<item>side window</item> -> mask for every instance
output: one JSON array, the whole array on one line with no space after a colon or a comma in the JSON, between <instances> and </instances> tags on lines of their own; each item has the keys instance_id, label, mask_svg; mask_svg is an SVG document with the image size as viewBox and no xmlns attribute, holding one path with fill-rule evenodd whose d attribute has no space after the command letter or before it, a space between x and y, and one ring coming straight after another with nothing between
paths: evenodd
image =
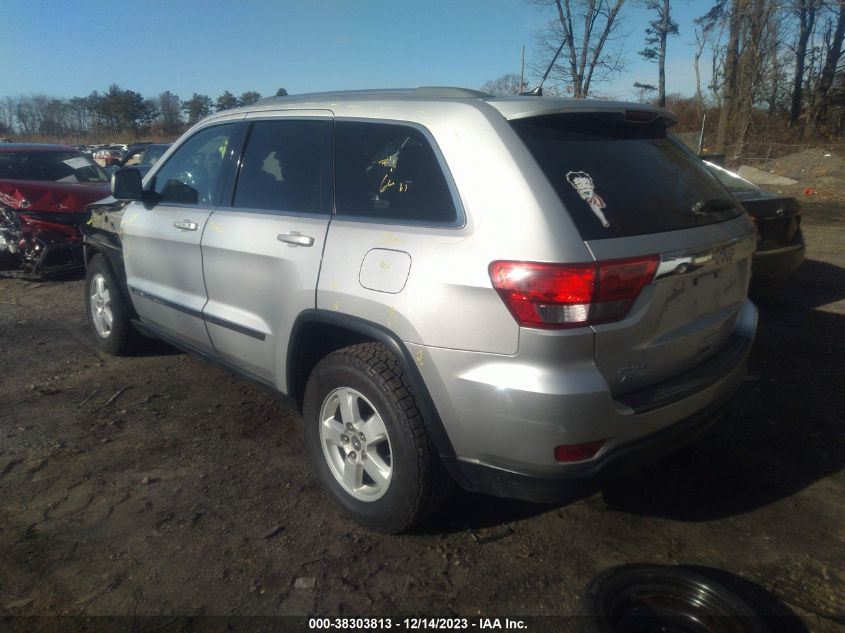
<instances>
[{"instance_id":1,"label":"side window","mask_svg":"<svg viewBox=\"0 0 845 633\"><path fill-rule=\"evenodd\" d=\"M161 196L159 202L171 202L183 204L211 204L222 174L223 158L236 126L235 122L206 128L198 132L181 145L156 174L154 190Z\"/></svg>"},{"instance_id":2,"label":"side window","mask_svg":"<svg viewBox=\"0 0 845 633\"><path fill-rule=\"evenodd\" d=\"M234 195L233 206L239 208L310 213L331 213L331 146L332 120L276 120L271 121L258 121L252 124L243 154Z\"/></svg>"},{"instance_id":3,"label":"side window","mask_svg":"<svg viewBox=\"0 0 845 633\"><path fill-rule=\"evenodd\" d=\"M403 221L416 221L450 223L456 221L457 215L452 196L440 165L426 137L418 130L410 126L378 123L338 121L335 127L335 155L336 209L338 214Z\"/></svg>"}]
</instances>

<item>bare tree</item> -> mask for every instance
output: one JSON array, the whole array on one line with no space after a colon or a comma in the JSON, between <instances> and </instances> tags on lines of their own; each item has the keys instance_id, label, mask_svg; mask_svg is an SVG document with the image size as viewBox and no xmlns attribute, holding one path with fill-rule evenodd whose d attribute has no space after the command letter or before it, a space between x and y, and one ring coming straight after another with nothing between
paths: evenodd
<instances>
[{"instance_id":1,"label":"bare tree","mask_svg":"<svg viewBox=\"0 0 845 633\"><path fill-rule=\"evenodd\" d=\"M831 89L834 84L839 63L843 55L843 40L845 40L845 0L838 0L838 5L835 17L830 23L830 27L826 39L828 44L826 48L825 60L813 94L813 103L808 124L808 131L812 133L818 131L823 125L828 112Z\"/></svg>"},{"instance_id":2,"label":"bare tree","mask_svg":"<svg viewBox=\"0 0 845 633\"><path fill-rule=\"evenodd\" d=\"M770 39L777 36L776 19L778 4L777 0L744 0L743 5L741 40L741 47L738 57L737 93L734 102L734 110L732 114L732 135L736 140L734 157L741 155L752 121L755 103L762 98L766 75L769 44Z\"/></svg>"},{"instance_id":3,"label":"bare tree","mask_svg":"<svg viewBox=\"0 0 845 633\"><path fill-rule=\"evenodd\" d=\"M789 102L788 94L784 99L784 86L787 82L787 69L789 65L784 44L785 30L787 23L787 15L782 6L776 5L773 9L770 23L766 56L765 69L768 85L767 102L768 113L771 118L780 112L785 111L784 104Z\"/></svg>"},{"instance_id":4,"label":"bare tree","mask_svg":"<svg viewBox=\"0 0 845 633\"><path fill-rule=\"evenodd\" d=\"M695 48L693 63L696 80L696 99L699 116L703 118L704 110L704 98L701 87L700 60L706 47L710 46L712 53L712 67L710 89L718 104L721 104L720 85L722 55L721 52L722 24L724 20L728 0L717 0L708 12L694 20L695 40Z\"/></svg>"},{"instance_id":5,"label":"bare tree","mask_svg":"<svg viewBox=\"0 0 845 633\"><path fill-rule=\"evenodd\" d=\"M552 56L552 52L563 42L567 60L556 63L553 75L569 85L569 90L574 97L588 97L593 83L609 80L623 69L623 51L609 50L608 45L619 25L619 14L627 0L534 0L536 4L555 9L558 19L549 29L539 34L543 51L549 55L537 65L544 71Z\"/></svg>"},{"instance_id":6,"label":"bare tree","mask_svg":"<svg viewBox=\"0 0 845 633\"><path fill-rule=\"evenodd\" d=\"M646 32L645 47L639 54L648 60L656 62L658 66L658 105L662 107L666 106L665 79L665 66L667 42L668 35L678 35L678 25L672 18L670 12L670 0L645 0L645 9L657 13L657 17L649 22Z\"/></svg>"},{"instance_id":7,"label":"bare tree","mask_svg":"<svg viewBox=\"0 0 845 633\"><path fill-rule=\"evenodd\" d=\"M521 81L520 76L514 73L508 73L493 80L489 80L480 87L481 91L486 92L495 96L502 96L515 95L519 94L521 86Z\"/></svg>"},{"instance_id":8,"label":"bare tree","mask_svg":"<svg viewBox=\"0 0 845 633\"><path fill-rule=\"evenodd\" d=\"M720 115L717 129L716 146L716 152L724 152L728 134L728 130L737 95L737 82L740 40L742 21L742 13L748 0L731 0L731 4L729 16L729 27L728 42L725 54L724 69L722 82Z\"/></svg>"},{"instance_id":9,"label":"bare tree","mask_svg":"<svg viewBox=\"0 0 845 633\"><path fill-rule=\"evenodd\" d=\"M6 134L12 133L14 129L15 118L14 114L15 110L15 100L11 97L6 97L0 104L0 125Z\"/></svg>"},{"instance_id":10,"label":"bare tree","mask_svg":"<svg viewBox=\"0 0 845 633\"><path fill-rule=\"evenodd\" d=\"M798 18L799 29L798 38L795 49L795 66L789 120L791 125L796 123L801 111L805 67L808 43L814 27L816 15L821 0L793 0L792 10Z\"/></svg>"}]
</instances>

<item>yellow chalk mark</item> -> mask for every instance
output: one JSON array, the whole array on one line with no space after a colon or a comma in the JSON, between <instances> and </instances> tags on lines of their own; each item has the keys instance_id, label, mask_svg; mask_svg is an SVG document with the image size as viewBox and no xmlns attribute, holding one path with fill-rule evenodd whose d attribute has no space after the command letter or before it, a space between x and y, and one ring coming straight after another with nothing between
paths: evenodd
<instances>
[{"instance_id":1,"label":"yellow chalk mark","mask_svg":"<svg viewBox=\"0 0 845 633\"><path fill-rule=\"evenodd\" d=\"M404 240L403 238L391 233L385 233L379 238L378 244L384 245L391 244L398 244L403 242Z\"/></svg>"},{"instance_id":2,"label":"yellow chalk mark","mask_svg":"<svg viewBox=\"0 0 845 633\"><path fill-rule=\"evenodd\" d=\"M416 364L417 362L418 366L422 367L424 363L423 356L423 350L419 350L415 356Z\"/></svg>"},{"instance_id":3,"label":"yellow chalk mark","mask_svg":"<svg viewBox=\"0 0 845 633\"><path fill-rule=\"evenodd\" d=\"M139 212L135 212L128 218L124 218L122 221L122 225L130 225L136 221L139 216Z\"/></svg>"}]
</instances>

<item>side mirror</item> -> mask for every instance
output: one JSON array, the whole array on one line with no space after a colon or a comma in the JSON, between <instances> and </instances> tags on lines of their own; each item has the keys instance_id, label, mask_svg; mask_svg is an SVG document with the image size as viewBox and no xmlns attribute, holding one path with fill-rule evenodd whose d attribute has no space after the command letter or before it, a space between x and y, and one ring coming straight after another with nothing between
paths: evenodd
<instances>
[{"instance_id":1,"label":"side mirror","mask_svg":"<svg viewBox=\"0 0 845 633\"><path fill-rule=\"evenodd\" d=\"M118 169L112 173L111 182L111 189L113 197L119 200L139 200L143 199L142 178L138 170L130 168L124 168Z\"/></svg>"}]
</instances>

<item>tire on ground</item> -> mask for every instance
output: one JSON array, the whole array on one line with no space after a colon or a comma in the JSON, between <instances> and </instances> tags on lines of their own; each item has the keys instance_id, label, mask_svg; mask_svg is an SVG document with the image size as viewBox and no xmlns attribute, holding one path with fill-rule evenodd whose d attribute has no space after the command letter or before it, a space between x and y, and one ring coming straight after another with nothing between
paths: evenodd
<instances>
[{"instance_id":1,"label":"tire on ground","mask_svg":"<svg viewBox=\"0 0 845 633\"><path fill-rule=\"evenodd\" d=\"M453 484L444 469L424 425L423 419L397 360L382 344L365 343L338 350L321 360L312 372L307 385L304 400L305 431L310 454L322 485L347 514L363 525L386 533L399 533L418 523L438 510L447 499ZM321 434L321 411L330 396L339 389L351 389L365 397L383 422L389 442L390 479L382 496L374 500L360 500L346 490L333 473L323 449ZM326 445L332 450L344 452L342 446Z\"/></svg>"},{"instance_id":2,"label":"tire on ground","mask_svg":"<svg viewBox=\"0 0 845 633\"><path fill-rule=\"evenodd\" d=\"M102 255L97 254L87 263L85 285L85 302L87 319L97 345L100 350L111 355L129 355L138 349L143 338L135 329L130 321L131 310L120 290L117 280ZM101 333L95 323L98 301L102 304L99 308L108 312L112 318L108 331Z\"/></svg>"}]
</instances>

